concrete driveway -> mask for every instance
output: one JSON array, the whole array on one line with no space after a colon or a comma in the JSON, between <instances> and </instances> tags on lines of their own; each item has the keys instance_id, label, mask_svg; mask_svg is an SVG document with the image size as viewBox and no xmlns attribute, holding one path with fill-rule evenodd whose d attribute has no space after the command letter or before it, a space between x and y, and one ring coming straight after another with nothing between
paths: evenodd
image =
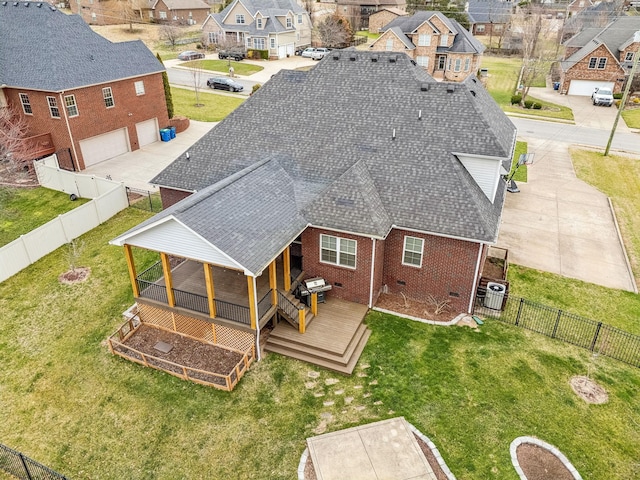
<instances>
[{"instance_id":1,"label":"concrete driveway","mask_svg":"<svg viewBox=\"0 0 640 480\"><path fill-rule=\"evenodd\" d=\"M528 141L528 151L535 153L535 163L528 168L528 183L517 183L521 193L507 193L498 243L500 247L508 248L510 262L612 288L638 292L621 239L608 197L601 192L577 178L569 154L570 144L555 140L542 140L519 135L518 140ZM589 97L568 97L547 88L546 92L530 92L533 97L565 104L573 108L577 125L612 129L617 108L593 107ZM629 131L621 120L618 127Z\"/></svg>"}]
</instances>

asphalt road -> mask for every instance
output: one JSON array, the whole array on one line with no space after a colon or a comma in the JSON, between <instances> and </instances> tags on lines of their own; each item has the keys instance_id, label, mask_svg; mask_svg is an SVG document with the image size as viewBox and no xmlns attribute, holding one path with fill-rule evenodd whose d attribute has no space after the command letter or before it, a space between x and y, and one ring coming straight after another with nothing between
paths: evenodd
<instances>
[{"instance_id":1,"label":"asphalt road","mask_svg":"<svg viewBox=\"0 0 640 480\"><path fill-rule=\"evenodd\" d=\"M516 117L510 117L512 121L518 129L518 137L527 137L570 144L586 145L596 147L605 148L610 135L610 130L592 128L581 126L534 120ZM621 132L617 131L614 136L611 149L640 154L640 134Z\"/></svg>"},{"instance_id":2,"label":"asphalt road","mask_svg":"<svg viewBox=\"0 0 640 480\"><path fill-rule=\"evenodd\" d=\"M168 67L167 72L170 84L175 85L180 85L191 88L194 88L194 83L195 81L193 72L186 69L174 68ZM198 84L202 90L210 90L207 86L207 79L211 77L223 77L228 76L223 73L220 73L205 71L199 73ZM248 80L246 79L234 78L234 80L243 85L244 90L235 94L248 96L251 92L254 84L259 83L259 82ZM222 90L217 90L217 92L227 92Z\"/></svg>"}]
</instances>

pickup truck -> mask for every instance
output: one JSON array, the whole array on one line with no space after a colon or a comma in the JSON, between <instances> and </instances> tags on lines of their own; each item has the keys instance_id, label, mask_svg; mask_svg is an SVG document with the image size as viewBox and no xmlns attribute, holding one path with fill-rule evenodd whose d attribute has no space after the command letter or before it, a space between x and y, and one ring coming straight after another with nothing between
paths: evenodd
<instances>
[{"instance_id":1,"label":"pickup truck","mask_svg":"<svg viewBox=\"0 0 640 480\"><path fill-rule=\"evenodd\" d=\"M222 50L218 52L218 58L221 59L225 59L230 58L236 61L240 61L245 58L246 58L246 53L241 51L228 51Z\"/></svg>"},{"instance_id":2,"label":"pickup truck","mask_svg":"<svg viewBox=\"0 0 640 480\"><path fill-rule=\"evenodd\" d=\"M611 89L607 87L596 87L591 97L593 105L605 105L609 107L613 105L614 100L613 98L613 94Z\"/></svg>"},{"instance_id":3,"label":"pickup truck","mask_svg":"<svg viewBox=\"0 0 640 480\"><path fill-rule=\"evenodd\" d=\"M313 60L320 60L330 53L330 49L321 47L319 48L315 48L315 50L311 53L311 57L309 57Z\"/></svg>"}]
</instances>

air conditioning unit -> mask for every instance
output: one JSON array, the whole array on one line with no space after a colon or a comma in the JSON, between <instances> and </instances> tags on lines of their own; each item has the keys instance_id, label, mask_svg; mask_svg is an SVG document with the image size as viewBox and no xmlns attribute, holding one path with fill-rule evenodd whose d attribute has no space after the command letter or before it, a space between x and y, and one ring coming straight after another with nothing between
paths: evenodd
<instances>
[{"instance_id":1,"label":"air conditioning unit","mask_svg":"<svg viewBox=\"0 0 640 480\"><path fill-rule=\"evenodd\" d=\"M495 310L501 310L504 299L506 292L506 286L502 284L494 282L488 282L486 292L484 303L485 307Z\"/></svg>"}]
</instances>

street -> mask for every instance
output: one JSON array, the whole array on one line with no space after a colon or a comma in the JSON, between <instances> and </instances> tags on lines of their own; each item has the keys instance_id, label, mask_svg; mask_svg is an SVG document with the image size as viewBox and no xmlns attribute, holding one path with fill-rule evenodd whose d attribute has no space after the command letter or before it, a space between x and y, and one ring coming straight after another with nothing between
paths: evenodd
<instances>
[{"instance_id":1,"label":"street","mask_svg":"<svg viewBox=\"0 0 640 480\"><path fill-rule=\"evenodd\" d=\"M194 72L191 70L180 68L175 68L167 66L167 72L170 84L194 88ZM229 75L227 74L202 70L201 72L198 72L198 84L202 90L211 90L207 86L207 79L213 77L225 77ZM233 79L244 86L244 90L234 94L247 96L252 92L253 85L259 82L236 77ZM221 91L226 93L226 91L218 90L219 93Z\"/></svg>"}]
</instances>

